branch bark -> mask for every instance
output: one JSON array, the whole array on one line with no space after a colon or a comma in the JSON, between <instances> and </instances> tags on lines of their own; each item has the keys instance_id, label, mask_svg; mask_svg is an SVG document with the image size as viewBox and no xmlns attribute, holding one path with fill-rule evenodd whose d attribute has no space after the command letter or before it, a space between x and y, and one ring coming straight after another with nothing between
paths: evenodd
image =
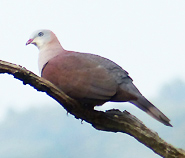
<instances>
[{"instance_id":1,"label":"branch bark","mask_svg":"<svg viewBox=\"0 0 185 158\"><path fill-rule=\"evenodd\" d=\"M23 84L28 84L34 88L39 91L45 92L59 103L71 114L75 116L75 118L84 120L92 125L95 129L104 131L115 132L122 132L134 137L137 140L152 150L159 155L163 157L170 158L185 158L185 151L181 149L176 148L163 140L159 137L157 133L152 131L148 128L139 120L128 112L126 111L122 112L116 109L114 109L104 112L93 110L88 109L82 106L75 100L71 98L64 93L51 83L43 78L36 75L30 71L21 66L0 60L0 73L6 73L12 75L23 82Z\"/></svg>"}]
</instances>

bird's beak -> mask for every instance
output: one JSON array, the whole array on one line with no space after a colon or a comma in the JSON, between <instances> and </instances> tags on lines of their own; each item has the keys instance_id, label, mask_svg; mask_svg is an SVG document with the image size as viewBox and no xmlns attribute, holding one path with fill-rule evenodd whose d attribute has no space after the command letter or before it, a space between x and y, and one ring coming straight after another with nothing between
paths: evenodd
<instances>
[{"instance_id":1,"label":"bird's beak","mask_svg":"<svg viewBox=\"0 0 185 158\"><path fill-rule=\"evenodd\" d=\"M29 44L32 43L33 39L29 39L26 43L27 46Z\"/></svg>"}]
</instances>

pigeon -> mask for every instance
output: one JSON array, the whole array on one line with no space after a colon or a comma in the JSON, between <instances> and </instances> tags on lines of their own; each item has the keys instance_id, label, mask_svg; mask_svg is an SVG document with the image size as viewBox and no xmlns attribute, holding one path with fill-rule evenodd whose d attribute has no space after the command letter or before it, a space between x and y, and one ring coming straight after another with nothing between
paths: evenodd
<instances>
[{"instance_id":1,"label":"pigeon","mask_svg":"<svg viewBox=\"0 0 185 158\"><path fill-rule=\"evenodd\" d=\"M85 53L78 52L65 50L61 45L58 39L55 34L51 31L46 29L41 29L43 30L38 30L33 33L25 45L34 44L39 50L39 54L38 63L39 71L42 77L51 82L66 94L72 98L76 100L81 104L84 105L90 109L98 106L102 105L107 102L128 102L133 104L157 120L167 126L172 126L170 123L170 119L165 116L162 112L143 96L133 83L133 79L129 76L128 72L114 62L108 59L95 54Z\"/></svg>"}]
</instances>

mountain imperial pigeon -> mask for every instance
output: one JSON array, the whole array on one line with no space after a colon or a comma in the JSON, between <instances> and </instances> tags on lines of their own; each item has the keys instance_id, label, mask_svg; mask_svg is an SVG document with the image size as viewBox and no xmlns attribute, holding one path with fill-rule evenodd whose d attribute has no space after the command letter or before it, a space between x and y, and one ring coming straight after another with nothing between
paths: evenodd
<instances>
[{"instance_id":1,"label":"mountain imperial pigeon","mask_svg":"<svg viewBox=\"0 0 185 158\"><path fill-rule=\"evenodd\" d=\"M39 60L38 58L39 71L42 77L48 80L64 92L69 96L75 99L84 105L88 106L93 109L95 105L96 106L101 105L108 101L117 102L129 102L135 105L142 110L160 122L168 126L172 126L169 119L157 108L143 96L133 83L132 79L124 69L112 61L103 57L96 55L87 53L83 53L72 51L68 51L63 48L58 40L56 36L52 31L43 29L41 30L35 31L25 45L32 44L38 47L39 51Z\"/></svg>"}]
</instances>

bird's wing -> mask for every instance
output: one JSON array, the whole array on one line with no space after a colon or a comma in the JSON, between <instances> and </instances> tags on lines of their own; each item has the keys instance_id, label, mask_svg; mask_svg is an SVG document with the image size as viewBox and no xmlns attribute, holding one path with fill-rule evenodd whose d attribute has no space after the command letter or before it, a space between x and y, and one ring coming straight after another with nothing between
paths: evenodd
<instances>
[{"instance_id":1,"label":"bird's wing","mask_svg":"<svg viewBox=\"0 0 185 158\"><path fill-rule=\"evenodd\" d=\"M69 52L65 54L61 54L54 58L49 61L45 66L42 72L42 77L43 77L50 81L63 91L70 96L74 98L81 99L83 98L88 99L102 100L106 101L110 100L110 98L116 94L117 89L118 85L113 76L111 74L110 76L110 71L102 65L101 61L95 60L94 55L90 56L82 53Z\"/></svg>"},{"instance_id":2,"label":"bird's wing","mask_svg":"<svg viewBox=\"0 0 185 158\"><path fill-rule=\"evenodd\" d=\"M110 77L116 82L117 86L116 94L110 98L110 101L119 101L117 102L124 101L137 100L138 95L142 95L141 94L137 88L135 86L132 79L129 75L127 71L126 71L121 67L112 61L108 59L97 55L81 53L81 54L79 55L84 56L89 60L95 61L99 63L99 65L100 65L108 72L109 76Z\"/></svg>"}]
</instances>

